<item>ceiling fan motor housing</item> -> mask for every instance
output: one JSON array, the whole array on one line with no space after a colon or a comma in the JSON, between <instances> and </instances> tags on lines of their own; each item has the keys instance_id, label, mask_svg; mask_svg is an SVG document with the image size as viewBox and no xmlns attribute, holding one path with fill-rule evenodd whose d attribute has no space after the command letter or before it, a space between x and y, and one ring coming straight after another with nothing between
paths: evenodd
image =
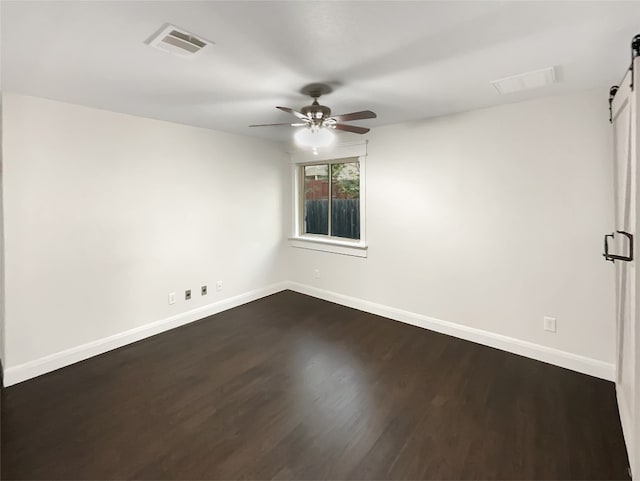
<instances>
[{"instance_id":1,"label":"ceiling fan motor housing","mask_svg":"<svg viewBox=\"0 0 640 481\"><path fill-rule=\"evenodd\" d=\"M311 105L303 107L300 112L307 116L314 121L320 121L331 116L331 109L325 106L319 104L317 100L315 100Z\"/></svg>"}]
</instances>

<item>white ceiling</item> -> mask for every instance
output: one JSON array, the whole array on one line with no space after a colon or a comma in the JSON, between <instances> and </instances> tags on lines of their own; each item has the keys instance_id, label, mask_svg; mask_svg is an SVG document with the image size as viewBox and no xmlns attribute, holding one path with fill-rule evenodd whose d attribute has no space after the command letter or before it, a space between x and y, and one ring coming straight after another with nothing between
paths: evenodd
<instances>
[{"instance_id":1,"label":"white ceiling","mask_svg":"<svg viewBox=\"0 0 640 481\"><path fill-rule=\"evenodd\" d=\"M619 81L629 63L631 37L640 31L640 2L482 2L379 2L314 2L76 1L2 1L2 89L136 115L274 139L290 138L291 132L287 127L247 128L252 123L286 122L294 118L273 108L278 104L298 109L309 102L298 90L307 83L323 81L334 85L334 92L320 100L337 114L366 109L377 111L378 119L354 123L371 127L425 118L509 102L591 88L603 88L603 116L609 86ZM217 44L194 59L183 59L151 48L143 42L165 23L171 23L212 41ZM490 84L490 80L555 65L560 83L541 89L500 96Z\"/></svg>"}]
</instances>

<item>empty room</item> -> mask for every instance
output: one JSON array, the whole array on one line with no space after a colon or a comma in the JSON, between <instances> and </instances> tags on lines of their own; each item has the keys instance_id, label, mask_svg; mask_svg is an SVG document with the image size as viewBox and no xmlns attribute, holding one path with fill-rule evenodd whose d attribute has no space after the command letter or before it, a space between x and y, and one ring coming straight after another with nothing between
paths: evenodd
<instances>
[{"instance_id":1,"label":"empty room","mask_svg":"<svg viewBox=\"0 0 640 481\"><path fill-rule=\"evenodd\" d=\"M640 480L640 269L636 272L640 125L640 1L230 1L2 0L0 4L1 73L0 224L0 475L6 480L485 480Z\"/></svg>"}]
</instances>

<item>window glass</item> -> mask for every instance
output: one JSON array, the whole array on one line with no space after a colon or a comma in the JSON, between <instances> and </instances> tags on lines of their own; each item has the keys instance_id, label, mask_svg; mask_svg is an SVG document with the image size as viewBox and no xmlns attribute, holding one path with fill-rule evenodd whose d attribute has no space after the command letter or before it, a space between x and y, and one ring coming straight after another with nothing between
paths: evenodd
<instances>
[{"instance_id":1,"label":"window glass","mask_svg":"<svg viewBox=\"0 0 640 481\"><path fill-rule=\"evenodd\" d=\"M329 229L329 165L314 165L304 166L304 232L311 234L321 234L328 235Z\"/></svg>"},{"instance_id":2,"label":"window glass","mask_svg":"<svg viewBox=\"0 0 640 481\"><path fill-rule=\"evenodd\" d=\"M360 175L358 162L351 162L347 163L337 163L331 164L331 236L342 237L352 239L360 239Z\"/></svg>"}]
</instances>

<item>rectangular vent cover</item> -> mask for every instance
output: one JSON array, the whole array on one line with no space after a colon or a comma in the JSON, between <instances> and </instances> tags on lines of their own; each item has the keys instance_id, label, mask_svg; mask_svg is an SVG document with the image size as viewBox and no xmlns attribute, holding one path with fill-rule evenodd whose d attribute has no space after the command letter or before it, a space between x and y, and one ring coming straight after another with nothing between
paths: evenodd
<instances>
[{"instance_id":1,"label":"rectangular vent cover","mask_svg":"<svg viewBox=\"0 0 640 481\"><path fill-rule=\"evenodd\" d=\"M490 82L500 94L506 94L526 90L538 88L556 83L555 67L550 67L543 69L524 73L492 81Z\"/></svg>"},{"instance_id":2,"label":"rectangular vent cover","mask_svg":"<svg viewBox=\"0 0 640 481\"><path fill-rule=\"evenodd\" d=\"M145 43L160 50L186 57L191 57L197 54L212 43L172 25L166 24Z\"/></svg>"}]
</instances>

